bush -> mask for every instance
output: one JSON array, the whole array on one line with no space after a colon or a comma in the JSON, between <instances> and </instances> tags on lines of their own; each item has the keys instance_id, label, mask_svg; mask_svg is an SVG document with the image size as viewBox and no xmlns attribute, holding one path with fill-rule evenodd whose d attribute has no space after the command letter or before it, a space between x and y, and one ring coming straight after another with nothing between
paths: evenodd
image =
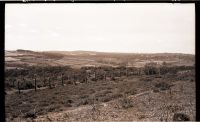
<instances>
[{"instance_id":1,"label":"bush","mask_svg":"<svg viewBox=\"0 0 200 122\"><path fill-rule=\"evenodd\" d=\"M127 97L122 97L124 98L120 99L120 101L119 101L122 108L126 109L132 107L133 107L133 105L131 99Z\"/></svg>"},{"instance_id":2,"label":"bush","mask_svg":"<svg viewBox=\"0 0 200 122\"><path fill-rule=\"evenodd\" d=\"M21 89L30 89L34 88L34 85L29 81L25 82L23 82L20 86Z\"/></svg>"},{"instance_id":3,"label":"bush","mask_svg":"<svg viewBox=\"0 0 200 122\"><path fill-rule=\"evenodd\" d=\"M90 80L94 81L97 81L97 78L93 78Z\"/></svg>"},{"instance_id":4,"label":"bush","mask_svg":"<svg viewBox=\"0 0 200 122\"><path fill-rule=\"evenodd\" d=\"M90 95L84 94L79 97L82 99L90 97L88 96Z\"/></svg>"},{"instance_id":5,"label":"bush","mask_svg":"<svg viewBox=\"0 0 200 122\"><path fill-rule=\"evenodd\" d=\"M131 95L135 95L137 92L137 90L135 89L130 89L126 91L125 90L125 94Z\"/></svg>"},{"instance_id":6,"label":"bush","mask_svg":"<svg viewBox=\"0 0 200 122\"><path fill-rule=\"evenodd\" d=\"M151 77L145 77L143 78L144 77L140 78L140 82L141 81L149 82L153 80Z\"/></svg>"},{"instance_id":7,"label":"bush","mask_svg":"<svg viewBox=\"0 0 200 122\"><path fill-rule=\"evenodd\" d=\"M73 82L71 81L67 81L67 84L73 84Z\"/></svg>"},{"instance_id":8,"label":"bush","mask_svg":"<svg viewBox=\"0 0 200 122\"><path fill-rule=\"evenodd\" d=\"M158 83L154 86L160 90L166 90L170 89L171 85L167 84L169 83L162 82L160 83Z\"/></svg>"},{"instance_id":9,"label":"bush","mask_svg":"<svg viewBox=\"0 0 200 122\"><path fill-rule=\"evenodd\" d=\"M92 100L86 99L82 99L82 101L81 99L79 103L77 103L77 107L81 105L86 105L92 102L90 101Z\"/></svg>"},{"instance_id":10,"label":"bush","mask_svg":"<svg viewBox=\"0 0 200 122\"><path fill-rule=\"evenodd\" d=\"M6 82L5 83L5 88L6 88L10 89L12 86L10 83Z\"/></svg>"},{"instance_id":11,"label":"bush","mask_svg":"<svg viewBox=\"0 0 200 122\"><path fill-rule=\"evenodd\" d=\"M33 119L37 117L35 112L32 110L28 112L27 112L24 117L27 118L33 118Z\"/></svg>"},{"instance_id":12,"label":"bush","mask_svg":"<svg viewBox=\"0 0 200 122\"><path fill-rule=\"evenodd\" d=\"M73 103L73 101L71 100L67 100L68 103Z\"/></svg>"},{"instance_id":13,"label":"bush","mask_svg":"<svg viewBox=\"0 0 200 122\"><path fill-rule=\"evenodd\" d=\"M123 96L122 94L114 93L110 93L106 95L102 95L102 97L99 97L99 100L103 102L106 102L119 98Z\"/></svg>"},{"instance_id":14,"label":"bush","mask_svg":"<svg viewBox=\"0 0 200 122\"><path fill-rule=\"evenodd\" d=\"M48 105L47 110L48 112L52 112L57 110L61 108L61 105L59 104L54 104L49 106Z\"/></svg>"},{"instance_id":15,"label":"bush","mask_svg":"<svg viewBox=\"0 0 200 122\"><path fill-rule=\"evenodd\" d=\"M146 63L144 67L144 71L146 75L151 75L158 74L158 71L157 64L153 62L149 62L151 63Z\"/></svg>"},{"instance_id":16,"label":"bush","mask_svg":"<svg viewBox=\"0 0 200 122\"><path fill-rule=\"evenodd\" d=\"M190 117L188 115L181 113L175 113L173 117L173 121L190 121Z\"/></svg>"},{"instance_id":17,"label":"bush","mask_svg":"<svg viewBox=\"0 0 200 122\"><path fill-rule=\"evenodd\" d=\"M70 103L66 102L64 104L65 107L72 107L72 105Z\"/></svg>"}]
</instances>

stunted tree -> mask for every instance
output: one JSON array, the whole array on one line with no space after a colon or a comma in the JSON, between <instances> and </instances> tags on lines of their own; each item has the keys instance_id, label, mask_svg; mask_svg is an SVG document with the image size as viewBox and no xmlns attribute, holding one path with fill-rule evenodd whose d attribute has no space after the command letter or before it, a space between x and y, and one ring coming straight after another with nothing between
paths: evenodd
<instances>
[{"instance_id":1,"label":"stunted tree","mask_svg":"<svg viewBox=\"0 0 200 122\"><path fill-rule=\"evenodd\" d=\"M158 74L158 67L157 63L153 62L149 62L151 63L146 63L144 67L144 71L146 75L151 75Z\"/></svg>"}]
</instances>

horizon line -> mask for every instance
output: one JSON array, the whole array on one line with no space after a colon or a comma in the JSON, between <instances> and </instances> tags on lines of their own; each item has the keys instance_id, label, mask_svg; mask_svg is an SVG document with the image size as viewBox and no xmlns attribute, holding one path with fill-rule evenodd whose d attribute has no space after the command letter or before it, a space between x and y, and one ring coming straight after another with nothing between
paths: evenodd
<instances>
[{"instance_id":1,"label":"horizon line","mask_svg":"<svg viewBox=\"0 0 200 122\"><path fill-rule=\"evenodd\" d=\"M13 51L22 50L26 51L41 52L78 52L78 51L82 52L80 51L85 52L89 52L104 53L113 53L118 54L116 53L131 54L186 54L195 55L195 53L189 53L175 52L118 52L114 51L116 52L108 51L101 51L87 50L36 50L22 49L16 49L14 50L4 50L7 51Z\"/></svg>"}]
</instances>

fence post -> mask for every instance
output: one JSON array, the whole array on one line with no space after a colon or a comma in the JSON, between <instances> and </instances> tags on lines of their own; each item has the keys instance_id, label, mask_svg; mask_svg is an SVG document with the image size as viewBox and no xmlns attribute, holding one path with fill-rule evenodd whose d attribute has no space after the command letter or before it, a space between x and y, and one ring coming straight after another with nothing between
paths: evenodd
<instances>
[{"instance_id":1,"label":"fence post","mask_svg":"<svg viewBox=\"0 0 200 122\"><path fill-rule=\"evenodd\" d=\"M13 86L14 88L15 79L13 79Z\"/></svg>"},{"instance_id":2,"label":"fence post","mask_svg":"<svg viewBox=\"0 0 200 122\"><path fill-rule=\"evenodd\" d=\"M141 67L140 69L139 67L138 75L141 75L142 71Z\"/></svg>"},{"instance_id":3,"label":"fence post","mask_svg":"<svg viewBox=\"0 0 200 122\"><path fill-rule=\"evenodd\" d=\"M96 81L96 68L94 71L95 79Z\"/></svg>"},{"instance_id":4,"label":"fence post","mask_svg":"<svg viewBox=\"0 0 200 122\"><path fill-rule=\"evenodd\" d=\"M50 77L49 77L48 81L49 85L50 90L51 88L51 84Z\"/></svg>"},{"instance_id":5,"label":"fence post","mask_svg":"<svg viewBox=\"0 0 200 122\"><path fill-rule=\"evenodd\" d=\"M104 79L106 82L106 72L104 70Z\"/></svg>"},{"instance_id":6,"label":"fence post","mask_svg":"<svg viewBox=\"0 0 200 122\"><path fill-rule=\"evenodd\" d=\"M18 83L18 92L20 95L20 89L19 80Z\"/></svg>"},{"instance_id":7,"label":"fence post","mask_svg":"<svg viewBox=\"0 0 200 122\"><path fill-rule=\"evenodd\" d=\"M62 86L64 86L63 79L63 72L61 78L62 84Z\"/></svg>"},{"instance_id":8,"label":"fence post","mask_svg":"<svg viewBox=\"0 0 200 122\"><path fill-rule=\"evenodd\" d=\"M43 86L46 86L46 81L45 80L47 79L43 79Z\"/></svg>"},{"instance_id":9,"label":"fence post","mask_svg":"<svg viewBox=\"0 0 200 122\"><path fill-rule=\"evenodd\" d=\"M70 78L69 73L67 76L67 79L69 82Z\"/></svg>"},{"instance_id":10,"label":"fence post","mask_svg":"<svg viewBox=\"0 0 200 122\"><path fill-rule=\"evenodd\" d=\"M160 69L161 67L159 65L159 77L160 75Z\"/></svg>"},{"instance_id":11,"label":"fence post","mask_svg":"<svg viewBox=\"0 0 200 122\"><path fill-rule=\"evenodd\" d=\"M88 75L87 77L87 72L85 72L85 81L87 84L87 79Z\"/></svg>"},{"instance_id":12,"label":"fence post","mask_svg":"<svg viewBox=\"0 0 200 122\"><path fill-rule=\"evenodd\" d=\"M126 66L126 77L128 77L128 68Z\"/></svg>"},{"instance_id":13,"label":"fence post","mask_svg":"<svg viewBox=\"0 0 200 122\"><path fill-rule=\"evenodd\" d=\"M75 86L76 84L76 77L74 72L73 74L73 82Z\"/></svg>"},{"instance_id":14,"label":"fence post","mask_svg":"<svg viewBox=\"0 0 200 122\"><path fill-rule=\"evenodd\" d=\"M37 88L37 82L36 84L37 80L36 82L36 75L34 78L35 90L36 92Z\"/></svg>"}]
</instances>

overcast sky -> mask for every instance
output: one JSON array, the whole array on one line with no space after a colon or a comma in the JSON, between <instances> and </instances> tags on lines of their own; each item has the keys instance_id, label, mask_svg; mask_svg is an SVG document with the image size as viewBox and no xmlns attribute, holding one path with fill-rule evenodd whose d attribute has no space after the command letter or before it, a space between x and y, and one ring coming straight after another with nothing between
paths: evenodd
<instances>
[{"instance_id":1,"label":"overcast sky","mask_svg":"<svg viewBox=\"0 0 200 122\"><path fill-rule=\"evenodd\" d=\"M69 51L76 50L111 52L122 52L145 53L161 53L165 52L172 53L184 53L195 54L195 8L194 4L183 4L161 3L127 3L125 4L121 3L117 4L101 3L96 4L92 3L81 3L77 4L69 3L64 4L6 4L5 15L5 49L8 50L25 49L38 51L53 50Z\"/></svg>"}]
</instances>

